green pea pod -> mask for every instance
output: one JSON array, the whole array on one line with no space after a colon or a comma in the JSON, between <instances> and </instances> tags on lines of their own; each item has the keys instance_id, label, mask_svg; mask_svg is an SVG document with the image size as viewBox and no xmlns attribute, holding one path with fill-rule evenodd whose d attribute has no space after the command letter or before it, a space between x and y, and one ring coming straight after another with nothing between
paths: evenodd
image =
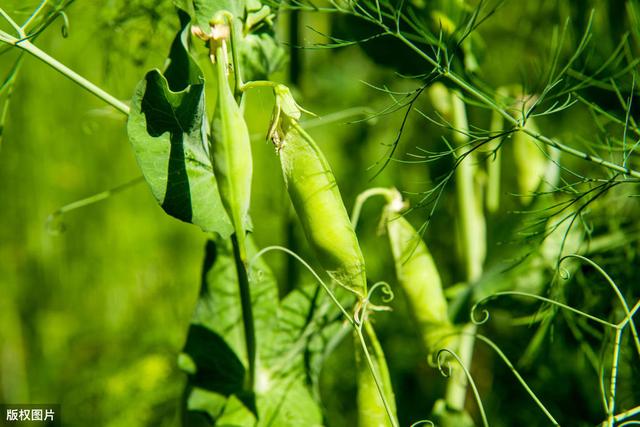
<instances>
[{"instance_id":1,"label":"green pea pod","mask_svg":"<svg viewBox=\"0 0 640 427\"><path fill-rule=\"evenodd\" d=\"M533 193L538 190L543 182L549 163L548 156L544 150L544 146L536 142L536 140L522 130L518 130L513 137L513 151L515 159L515 164L517 172L516 176L522 204L526 206L530 204L533 199ZM529 118L525 125L526 129L537 133L537 127L533 118Z\"/></svg>"},{"instance_id":2,"label":"green pea pod","mask_svg":"<svg viewBox=\"0 0 640 427\"><path fill-rule=\"evenodd\" d=\"M362 350L356 350L357 380L358 423L359 427L389 427L394 425L390 419L375 382L373 375ZM375 372L380 381L384 396L388 404L393 418L397 421L395 399L385 358L372 326L368 321L365 325L365 335L369 338L370 344L370 354ZM360 346L359 338L356 338L356 349Z\"/></svg>"},{"instance_id":3,"label":"green pea pod","mask_svg":"<svg viewBox=\"0 0 640 427\"><path fill-rule=\"evenodd\" d=\"M442 290L441 280L433 259L426 245L420 236L408 221L398 213L396 201L391 201L386 208L387 221L386 226L395 265L397 278L406 296L411 310L419 326L424 343L430 353L451 343L445 338L451 333L452 327L447 314L447 303Z\"/></svg>"},{"instance_id":4,"label":"green pea pod","mask_svg":"<svg viewBox=\"0 0 640 427\"><path fill-rule=\"evenodd\" d=\"M286 186L291 200L309 243L320 263L333 279L363 299L366 294L366 280L364 260L356 235L342 200L334 175L326 158L313 140L298 124L299 110L286 87L280 85L276 90L276 108L270 136L276 145Z\"/></svg>"},{"instance_id":5,"label":"green pea pod","mask_svg":"<svg viewBox=\"0 0 640 427\"><path fill-rule=\"evenodd\" d=\"M241 251L241 256L244 256L244 242L246 230L249 226L249 220L248 213L250 204L252 169L253 171L249 132L240 107L235 99L227 77L227 63L225 51L222 46L216 49L216 62L215 71L218 91L215 112L212 120L210 152L214 172L218 183L223 204L232 221Z\"/></svg>"}]
</instances>

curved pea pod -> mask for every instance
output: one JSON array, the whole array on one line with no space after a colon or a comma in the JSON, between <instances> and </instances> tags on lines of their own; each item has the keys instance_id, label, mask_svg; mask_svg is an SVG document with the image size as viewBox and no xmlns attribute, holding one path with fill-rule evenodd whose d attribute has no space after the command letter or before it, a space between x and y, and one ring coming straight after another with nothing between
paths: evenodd
<instances>
[{"instance_id":1,"label":"curved pea pod","mask_svg":"<svg viewBox=\"0 0 640 427\"><path fill-rule=\"evenodd\" d=\"M211 127L210 154L215 175L218 183L223 204L232 221L240 247L244 248L245 233L250 224L248 214L250 203L252 172L253 168L252 161L249 132L240 107L235 99L227 77L227 71L226 51L219 46L216 50L216 62L215 71L218 91L216 105Z\"/></svg>"},{"instance_id":2,"label":"curved pea pod","mask_svg":"<svg viewBox=\"0 0 640 427\"><path fill-rule=\"evenodd\" d=\"M363 299L366 294L366 280L364 260L357 238L344 205L333 173L328 162L311 137L291 118L283 138L277 145L284 179L291 200L309 243L320 263L333 279Z\"/></svg>"},{"instance_id":3,"label":"curved pea pod","mask_svg":"<svg viewBox=\"0 0 640 427\"><path fill-rule=\"evenodd\" d=\"M393 426L376 385L372 372L365 358L364 352L360 349L360 342L356 337L357 394L358 412L358 427L388 427ZM372 359L374 370L379 380L392 417L397 421L395 398L385 357L371 324L367 322L365 326L365 334L369 339L369 352Z\"/></svg>"},{"instance_id":4,"label":"curved pea pod","mask_svg":"<svg viewBox=\"0 0 640 427\"><path fill-rule=\"evenodd\" d=\"M427 246L413 227L397 210L392 202L386 207L387 215L386 228L395 264L397 279L405 294L414 318L419 326L423 341L428 351L432 352L450 344L452 339L447 338L453 329L447 314L447 302L443 294L440 276Z\"/></svg>"}]
</instances>

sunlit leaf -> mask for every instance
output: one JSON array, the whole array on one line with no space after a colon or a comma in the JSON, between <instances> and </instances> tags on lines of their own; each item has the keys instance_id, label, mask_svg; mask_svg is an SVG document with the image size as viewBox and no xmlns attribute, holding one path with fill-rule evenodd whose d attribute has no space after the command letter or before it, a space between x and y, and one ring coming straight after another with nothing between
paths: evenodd
<instances>
[{"instance_id":1,"label":"sunlit leaf","mask_svg":"<svg viewBox=\"0 0 640 427\"><path fill-rule=\"evenodd\" d=\"M257 415L258 425L299 426L320 425L322 418L320 409L307 384L310 374L306 371L305 358L317 360L326 346L317 346L318 337L322 337L326 327L336 328L335 311L328 300L318 293L315 286L293 291L283 301L279 302L277 285L269 267L259 258L248 270L257 343L255 391L244 390L246 359L240 298L232 249L228 240L208 241L202 276L203 280L198 302L182 357L181 367L189 376L187 395L187 419L206 416L213 425L233 418L238 425L251 425L252 419L246 412ZM244 409L232 404L234 414L229 413L230 407L225 401L232 398L242 402ZM248 253L250 259L257 251L249 238ZM316 343L312 355L309 347L312 342Z\"/></svg>"},{"instance_id":2,"label":"sunlit leaf","mask_svg":"<svg viewBox=\"0 0 640 427\"><path fill-rule=\"evenodd\" d=\"M134 94L127 129L139 166L157 201L167 213L181 220L198 225L205 231L218 233L227 237L232 231L231 224L222 205L206 147L206 120L202 73L186 49L187 23L186 15L181 13L182 28L172 45L169 65L164 75L158 70L151 70L138 85Z\"/></svg>"}]
</instances>

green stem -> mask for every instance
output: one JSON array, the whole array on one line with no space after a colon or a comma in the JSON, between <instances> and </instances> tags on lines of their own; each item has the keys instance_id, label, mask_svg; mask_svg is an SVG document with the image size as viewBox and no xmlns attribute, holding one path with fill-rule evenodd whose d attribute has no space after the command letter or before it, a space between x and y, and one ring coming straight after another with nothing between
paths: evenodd
<instances>
[{"instance_id":1,"label":"green stem","mask_svg":"<svg viewBox=\"0 0 640 427\"><path fill-rule=\"evenodd\" d=\"M628 323L629 323L636 347L637 354L640 356L640 339L637 331L635 325L632 320L633 315L629 308L627 303L619 288L610 276L596 263L587 257L577 254L570 254L562 258L560 262L568 258L575 258L587 263L597 270L605 279L611 287L620 302L626 315L626 318L622 320L618 327L622 328Z\"/></svg>"},{"instance_id":2,"label":"green stem","mask_svg":"<svg viewBox=\"0 0 640 427\"><path fill-rule=\"evenodd\" d=\"M559 426L559 424L547 409L538 398L528 385L524 379L516 369L508 358L496 344L492 341L486 337L481 335L477 335L476 338L482 341L494 350L507 366L525 390L552 423L555 426Z\"/></svg>"},{"instance_id":3,"label":"green stem","mask_svg":"<svg viewBox=\"0 0 640 427\"><path fill-rule=\"evenodd\" d=\"M28 40L17 41L17 42L13 45L24 50L47 64L88 91L126 115L130 112L129 106L105 91L99 87L47 54L43 51L34 45Z\"/></svg>"},{"instance_id":4,"label":"green stem","mask_svg":"<svg viewBox=\"0 0 640 427\"><path fill-rule=\"evenodd\" d=\"M0 149L2 148L2 144L4 132L4 127L8 114L15 84L16 78L22 65L24 57L24 53L21 53L10 71L8 76L0 90L0 96L6 91L6 95L4 103L0 112Z\"/></svg>"},{"instance_id":5,"label":"green stem","mask_svg":"<svg viewBox=\"0 0 640 427\"><path fill-rule=\"evenodd\" d=\"M86 79L44 52L27 39L23 29L0 7L0 15L15 29L19 36L19 39L3 31L0 31L0 41L21 49L31 54L56 70L82 87L128 116L130 110L129 106Z\"/></svg>"},{"instance_id":6,"label":"green stem","mask_svg":"<svg viewBox=\"0 0 640 427\"><path fill-rule=\"evenodd\" d=\"M355 329L359 341L367 362L367 364L372 375L379 395L381 399L390 422L393 427L399 427L395 417L394 413L388 400L383 381L380 377L379 372L374 363L368 348L362 329L362 324ZM371 327L365 322L365 326L368 332Z\"/></svg>"},{"instance_id":7,"label":"green stem","mask_svg":"<svg viewBox=\"0 0 640 427\"><path fill-rule=\"evenodd\" d=\"M465 361L455 353L445 348L439 351L437 355L438 365L439 369L443 372L443 366L441 360L441 356L446 353L447 353L457 361L462 370L460 375L465 382L465 393L466 391L466 384L470 385L478 407L482 421L483 427L489 427L489 425L480 395L476 385L467 367L468 365L466 361ZM451 375L453 379L455 375ZM466 333L464 330L462 333ZM454 374L457 371L453 371ZM462 412L462 409L458 410Z\"/></svg>"},{"instance_id":8,"label":"green stem","mask_svg":"<svg viewBox=\"0 0 640 427\"><path fill-rule=\"evenodd\" d=\"M42 0L40 4L39 5L24 23L22 26L22 28L26 29L35 19L43 9L47 2L47 0Z\"/></svg>"},{"instance_id":9,"label":"green stem","mask_svg":"<svg viewBox=\"0 0 640 427\"><path fill-rule=\"evenodd\" d=\"M487 210L491 213L495 213L499 210L500 198L501 157L502 151L500 144L500 139L492 140L487 147L487 177L486 202ZM501 132L503 127L503 118L498 112L493 111L490 127L490 133L495 134Z\"/></svg>"},{"instance_id":10,"label":"green stem","mask_svg":"<svg viewBox=\"0 0 640 427\"><path fill-rule=\"evenodd\" d=\"M477 170L476 159L474 153L470 152L469 139L467 134L469 127L464 102L458 93L452 92L452 99L453 115L452 119L455 132L453 136L454 141L458 147L456 154L459 160L455 173L458 216L460 220L461 233L463 242L463 257L465 262L467 282L471 283L479 279L482 273L484 258L485 233L483 229L484 225L484 219L480 207L479 198L476 192L475 177Z\"/></svg>"},{"instance_id":11,"label":"green stem","mask_svg":"<svg viewBox=\"0 0 640 427\"><path fill-rule=\"evenodd\" d=\"M387 188L375 187L377 188L371 188L360 193L357 197L352 211L351 220L352 225L356 230L363 204L371 197L379 195L384 196L388 203L396 196L400 194L396 190Z\"/></svg>"},{"instance_id":12,"label":"green stem","mask_svg":"<svg viewBox=\"0 0 640 427\"><path fill-rule=\"evenodd\" d=\"M617 375L618 363L620 348L621 340L621 336L623 329L619 328L616 331L613 354L612 361L612 365L610 381L610 392L608 408L608 427L614 427L615 402L617 379Z\"/></svg>"},{"instance_id":13,"label":"green stem","mask_svg":"<svg viewBox=\"0 0 640 427\"><path fill-rule=\"evenodd\" d=\"M244 332L248 366L248 373L245 383L246 390L253 390L255 375L256 353L256 343L254 322L251 297L249 282L247 272L247 263L241 247L238 242L237 236L233 234L232 239L234 256L239 286Z\"/></svg>"},{"instance_id":14,"label":"green stem","mask_svg":"<svg viewBox=\"0 0 640 427\"><path fill-rule=\"evenodd\" d=\"M636 178L640 178L640 171L633 170L627 167L621 166L592 155L583 152L563 144L557 141L540 134L535 130L523 128L521 130L536 139L550 146L558 149L574 156L600 165L607 168Z\"/></svg>"},{"instance_id":15,"label":"green stem","mask_svg":"<svg viewBox=\"0 0 640 427\"><path fill-rule=\"evenodd\" d=\"M24 33L22 28L3 10L5 9L0 8L0 14L12 27L21 37L24 37Z\"/></svg>"},{"instance_id":16,"label":"green stem","mask_svg":"<svg viewBox=\"0 0 640 427\"><path fill-rule=\"evenodd\" d=\"M364 326L370 341L376 359L378 363L379 372L381 384L384 390L384 396L388 399L388 403L391 410L390 420L393 424L396 419L396 415L395 399L385 355L374 329L370 322L366 322Z\"/></svg>"},{"instance_id":17,"label":"green stem","mask_svg":"<svg viewBox=\"0 0 640 427\"><path fill-rule=\"evenodd\" d=\"M367 361L367 365L371 373L388 417L393 427L399 427L391 405L387 400L387 395L385 392L385 388L389 390L389 394L392 394L392 387L388 375L383 379L381 379L371 357L362 331L363 323L356 322L329 287L313 269L310 265L299 256L287 248L276 246L271 246L262 249L256 254L252 258L249 265L253 265L255 261L264 254L270 251L279 250L287 253L296 259L308 270L327 293L333 302L341 311L345 319L353 329ZM369 333L370 339L373 335L372 346L377 354L381 354L384 362L384 356L380 345L375 337L372 327L365 323L364 326Z\"/></svg>"},{"instance_id":18,"label":"green stem","mask_svg":"<svg viewBox=\"0 0 640 427\"><path fill-rule=\"evenodd\" d=\"M51 231L55 230L53 224L66 213L78 209L97 203L121 192L126 190L131 187L140 183L144 182L144 177L140 176L113 188L103 191L82 199L74 201L59 208L50 214L47 219L46 224L47 229Z\"/></svg>"},{"instance_id":19,"label":"green stem","mask_svg":"<svg viewBox=\"0 0 640 427\"><path fill-rule=\"evenodd\" d=\"M464 102L459 94L454 92L452 96L452 123L455 130L453 137L454 141L458 147L457 156L460 160L455 171L456 193L458 214L466 274L466 281L470 284L478 280L482 274L485 251L485 226L479 197L476 193L475 184L476 167L474 153L469 151L467 134L469 127L466 114L466 108ZM464 410L467 388L467 381L463 371L455 370L448 382L445 399L449 407L460 411ZM464 326L464 334L460 337L458 353L465 370L469 371L473 354L475 337L477 326L471 323Z\"/></svg>"},{"instance_id":20,"label":"green stem","mask_svg":"<svg viewBox=\"0 0 640 427\"><path fill-rule=\"evenodd\" d=\"M640 406L636 406L636 407L621 413L615 416L614 419L617 422L625 420L627 418L629 418L638 414L640 414Z\"/></svg>"},{"instance_id":21,"label":"green stem","mask_svg":"<svg viewBox=\"0 0 640 427\"><path fill-rule=\"evenodd\" d=\"M235 30L236 26L233 15L229 14L225 14L229 20L230 37L230 41L232 53L232 57L234 78L234 96L237 100L241 97L242 93L243 82L242 80L240 63L238 55L238 49Z\"/></svg>"},{"instance_id":22,"label":"green stem","mask_svg":"<svg viewBox=\"0 0 640 427\"><path fill-rule=\"evenodd\" d=\"M464 411L468 382L464 370L454 370L447 384L445 395L445 400L448 407L458 411ZM469 370L473 355L477 326L472 323L465 325L460 336L458 352L460 361L465 370Z\"/></svg>"},{"instance_id":23,"label":"green stem","mask_svg":"<svg viewBox=\"0 0 640 427\"><path fill-rule=\"evenodd\" d=\"M496 292L474 304L471 310L472 319L477 308L488 300L507 295L515 296L519 296L531 298L553 305L572 312L598 323L611 328L621 328L624 326L614 324L562 303L536 294L518 291L499 291L501 292ZM488 319L488 315L485 310L485 315L484 320L477 321L475 319L473 323L481 324Z\"/></svg>"},{"instance_id":24,"label":"green stem","mask_svg":"<svg viewBox=\"0 0 640 427\"><path fill-rule=\"evenodd\" d=\"M396 37L431 65L438 70L441 75L472 96L495 111L504 118L507 122L516 127L521 128L522 124L519 120L510 115L505 109L500 107L497 103L484 93L469 84L456 74L448 70L443 70L440 64L426 54L412 42L399 32L392 31L387 29L388 34ZM577 157L600 165L607 168L636 178L640 178L640 172L605 160L596 156L590 155L542 135L535 131L522 129L524 132L543 143Z\"/></svg>"}]
</instances>

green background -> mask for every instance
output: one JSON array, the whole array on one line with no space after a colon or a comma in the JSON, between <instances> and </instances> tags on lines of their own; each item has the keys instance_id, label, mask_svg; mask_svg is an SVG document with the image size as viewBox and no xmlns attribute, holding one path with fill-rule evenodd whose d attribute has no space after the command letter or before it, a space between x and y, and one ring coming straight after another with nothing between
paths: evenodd
<instances>
[{"instance_id":1,"label":"green background","mask_svg":"<svg viewBox=\"0 0 640 427\"><path fill-rule=\"evenodd\" d=\"M177 426L184 376L175 365L196 302L206 236L197 228L164 215L144 183L137 183L101 202L50 219L52 214L63 205L136 179L140 174L126 135L125 117L38 60L27 56L18 77L4 131L0 159L0 403L60 403L68 426ZM120 99L129 100L137 83L148 69L162 66L178 24L171 1L108 1L95 3L78 0L68 11L69 37L61 36L62 19L53 23L36 42L40 48ZM571 38L574 42L589 11L568 2L509 2L483 27L482 76L491 85L537 82L543 74L553 29L573 15ZM385 156L386 145L395 139L402 115L393 114L368 122L345 124L361 114L310 130L331 162L348 210L359 192L371 186L395 186L407 192L422 192L452 164L446 162L432 166L394 162L372 183L370 166ZM415 89L415 82L398 76L389 66L407 60L389 51L384 65L374 64L358 46L338 49L303 49L296 89L302 106L321 116L355 107L385 108L391 97L361 82L398 91ZM563 425L592 425L603 419L596 374L578 350L580 342L568 333L561 320L555 338L548 340L534 363L522 371ZM264 139L273 101L267 91L256 91L249 98L247 119L252 133L255 163L252 213L259 246L282 244L310 257L299 227L294 221L273 149ZM443 391L445 380L426 363L399 292L391 319L380 316L377 327L391 367L402 426L428 416L435 398ZM488 349L478 348L474 372L493 425L546 425L542 415ZM354 425L355 393L351 344L347 340L328 362L323 379L328 425ZM464 279L456 260L452 225L454 196L445 196L425 236L447 287ZM508 211L520 208L512 169L507 168L503 181L503 213L490 219L488 270L499 271L512 249L500 245L523 219ZM359 232L371 280L394 280L386 239L376 236L381 200L366 206ZM516 361L535 333L535 327L507 325L508 308L498 313L486 332ZM540 122L546 134L575 140L594 132L586 109L579 107ZM414 114L401 140L398 158L416 150L416 146L441 148L443 131ZM628 294L638 296L637 238L605 259L611 272L628 284L637 283ZM614 24L625 8L598 1L596 53L610 51L621 30ZM330 31L331 16L319 14L301 14L300 26L306 47L327 41L319 33ZM585 276L577 284L591 284L591 293L576 302L606 312L611 294L606 286ZM269 255L284 294L300 268L280 254ZM36 7L36 2L3 1L2 7L20 22ZM623 384L638 371L621 371L621 399L637 403L639 392ZM0 72L6 73L19 53L14 49L0 55ZM489 112L472 107L469 121L488 126ZM281 40L287 40L288 15L282 14L278 29ZM537 274L547 281L552 273L548 270L518 272L518 277ZM638 210L637 200L620 208L630 219ZM566 163L582 172L593 166L569 158ZM424 209L409 216L417 227L425 221ZM609 220L624 228L628 221L610 214ZM426 112L431 108L426 96L417 105ZM285 69L273 79L287 81ZM597 350L597 338L585 340Z\"/></svg>"}]
</instances>

